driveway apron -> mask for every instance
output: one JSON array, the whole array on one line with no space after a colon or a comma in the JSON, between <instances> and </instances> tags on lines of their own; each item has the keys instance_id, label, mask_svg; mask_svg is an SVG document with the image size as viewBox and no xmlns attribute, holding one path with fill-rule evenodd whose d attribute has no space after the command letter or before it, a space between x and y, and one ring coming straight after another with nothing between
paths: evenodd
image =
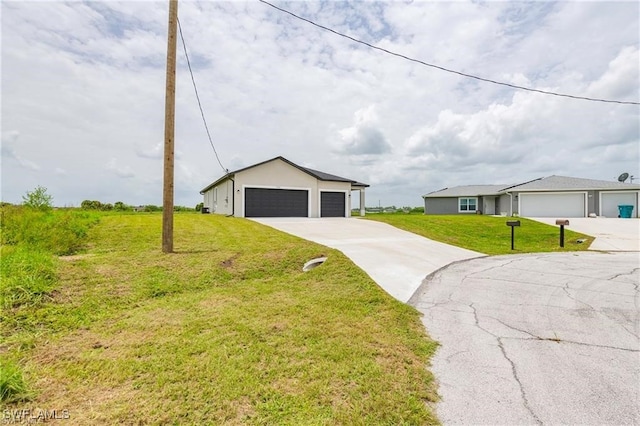
<instances>
[{"instance_id":1,"label":"driveway apron","mask_svg":"<svg viewBox=\"0 0 640 426\"><path fill-rule=\"evenodd\" d=\"M424 314L423 322L431 336L441 344L432 361L432 371L438 380L441 400L437 405L438 417L446 424L640 424L640 293L640 253L581 252L486 257L452 265L429 276L409 302Z\"/></svg>"},{"instance_id":2,"label":"driveway apron","mask_svg":"<svg viewBox=\"0 0 640 426\"><path fill-rule=\"evenodd\" d=\"M608 251L640 251L640 219L634 218L630 219L614 218L568 218L570 224L567 228L581 233L595 237L595 241L590 245L589 250ZM555 226L555 222L556 218L530 218L530 219Z\"/></svg>"},{"instance_id":3,"label":"driveway apron","mask_svg":"<svg viewBox=\"0 0 640 426\"><path fill-rule=\"evenodd\" d=\"M395 298L406 303L427 275L452 262L483 256L483 254L434 241L399 229L384 223L354 218L261 218L253 220L285 232L341 251L363 270L381 287Z\"/></svg>"}]
</instances>

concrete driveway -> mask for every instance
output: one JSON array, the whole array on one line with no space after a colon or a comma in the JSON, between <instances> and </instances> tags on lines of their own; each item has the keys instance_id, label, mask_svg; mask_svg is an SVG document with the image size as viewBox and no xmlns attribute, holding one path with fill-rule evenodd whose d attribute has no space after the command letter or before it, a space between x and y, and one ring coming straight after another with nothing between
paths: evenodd
<instances>
[{"instance_id":1,"label":"concrete driveway","mask_svg":"<svg viewBox=\"0 0 640 426\"><path fill-rule=\"evenodd\" d=\"M260 218L254 220L282 231L341 251L370 276L375 282L396 299L405 302L410 298L426 276L440 268L456 261L482 256L483 254L430 240L412 233L404 231L384 223L354 218Z\"/></svg>"},{"instance_id":2,"label":"concrete driveway","mask_svg":"<svg viewBox=\"0 0 640 426\"><path fill-rule=\"evenodd\" d=\"M596 238L589 248L590 250L609 251L640 251L640 219L634 218L630 219L612 218L569 218L570 224L567 228ZM554 225L556 218L528 218L544 223Z\"/></svg>"},{"instance_id":3,"label":"concrete driveway","mask_svg":"<svg viewBox=\"0 0 640 426\"><path fill-rule=\"evenodd\" d=\"M431 337L440 342L441 346L432 360L432 370L439 382L441 401L437 405L438 417L446 424L640 424L640 293L640 255L636 253L614 253L582 252L485 257L451 265L429 276L409 302L424 314L423 321Z\"/></svg>"}]
</instances>

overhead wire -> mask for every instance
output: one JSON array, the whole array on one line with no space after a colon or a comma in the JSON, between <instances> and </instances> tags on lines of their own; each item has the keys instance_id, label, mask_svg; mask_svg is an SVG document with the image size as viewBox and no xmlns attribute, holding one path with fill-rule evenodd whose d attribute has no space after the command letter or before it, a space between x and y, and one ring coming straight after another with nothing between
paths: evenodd
<instances>
[{"instance_id":1,"label":"overhead wire","mask_svg":"<svg viewBox=\"0 0 640 426\"><path fill-rule=\"evenodd\" d=\"M183 47L189 71L193 85L197 101L209 142L212 148L218 163L225 173L228 173L228 169L223 166L213 142L206 120L202 105L200 99L197 87L191 65L185 42L181 25L179 19L177 20L178 24L179 32Z\"/></svg>"},{"instance_id":2,"label":"overhead wire","mask_svg":"<svg viewBox=\"0 0 640 426\"><path fill-rule=\"evenodd\" d=\"M300 16L290 11L277 6L264 0L257 0L273 8L319 28L352 41L397 57L416 63L450 73L485 82L508 87L515 89L555 96L587 101L609 103L633 105L640 105L640 102L614 100L573 95L544 90L503 82L447 68L403 55L358 39L317 23L309 19Z\"/></svg>"}]
</instances>

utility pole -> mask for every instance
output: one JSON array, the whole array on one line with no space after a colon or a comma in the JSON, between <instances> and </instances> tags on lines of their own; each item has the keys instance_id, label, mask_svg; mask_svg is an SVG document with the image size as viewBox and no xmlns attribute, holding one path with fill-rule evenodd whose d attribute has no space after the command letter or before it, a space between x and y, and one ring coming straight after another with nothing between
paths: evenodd
<instances>
[{"instance_id":1,"label":"utility pole","mask_svg":"<svg viewBox=\"0 0 640 426\"><path fill-rule=\"evenodd\" d=\"M163 207L162 242L162 251L165 253L173 253L173 220L174 198L174 152L175 96L176 57L178 0L169 0L168 39L167 55L166 78L165 117L164 162Z\"/></svg>"}]
</instances>

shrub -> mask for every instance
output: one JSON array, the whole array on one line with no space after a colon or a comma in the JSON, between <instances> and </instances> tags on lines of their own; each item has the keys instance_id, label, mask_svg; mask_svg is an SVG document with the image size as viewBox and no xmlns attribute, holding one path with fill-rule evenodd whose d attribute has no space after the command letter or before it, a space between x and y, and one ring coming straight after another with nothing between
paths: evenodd
<instances>
[{"instance_id":1,"label":"shrub","mask_svg":"<svg viewBox=\"0 0 640 426\"><path fill-rule=\"evenodd\" d=\"M75 253L82 248L88 229L98 221L98 216L90 213L70 210L44 211L18 206L5 206L0 211L0 243L10 245L26 245L58 255L67 255Z\"/></svg>"},{"instance_id":2,"label":"shrub","mask_svg":"<svg viewBox=\"0 0 640 426\"><path fill-rule=\"evenodd\" d=\"M47 193L47 189L41 186L37 186L32 192L27 192L25 196L23 196L23 202L24 206L39 210L46 211L50 210L52 207L53 197Z\"/></svg>"},{"instance_id":3,"label":"shrub","mask_svg":"<svg viewBox=\"0 0 640 426\"><path fill-rule=\"evenodd\" d=\"M0 402L10 402L23 400L28 397L28 391L21 368L13 362L0 359Z\"/></svg>"}]
</instances>

